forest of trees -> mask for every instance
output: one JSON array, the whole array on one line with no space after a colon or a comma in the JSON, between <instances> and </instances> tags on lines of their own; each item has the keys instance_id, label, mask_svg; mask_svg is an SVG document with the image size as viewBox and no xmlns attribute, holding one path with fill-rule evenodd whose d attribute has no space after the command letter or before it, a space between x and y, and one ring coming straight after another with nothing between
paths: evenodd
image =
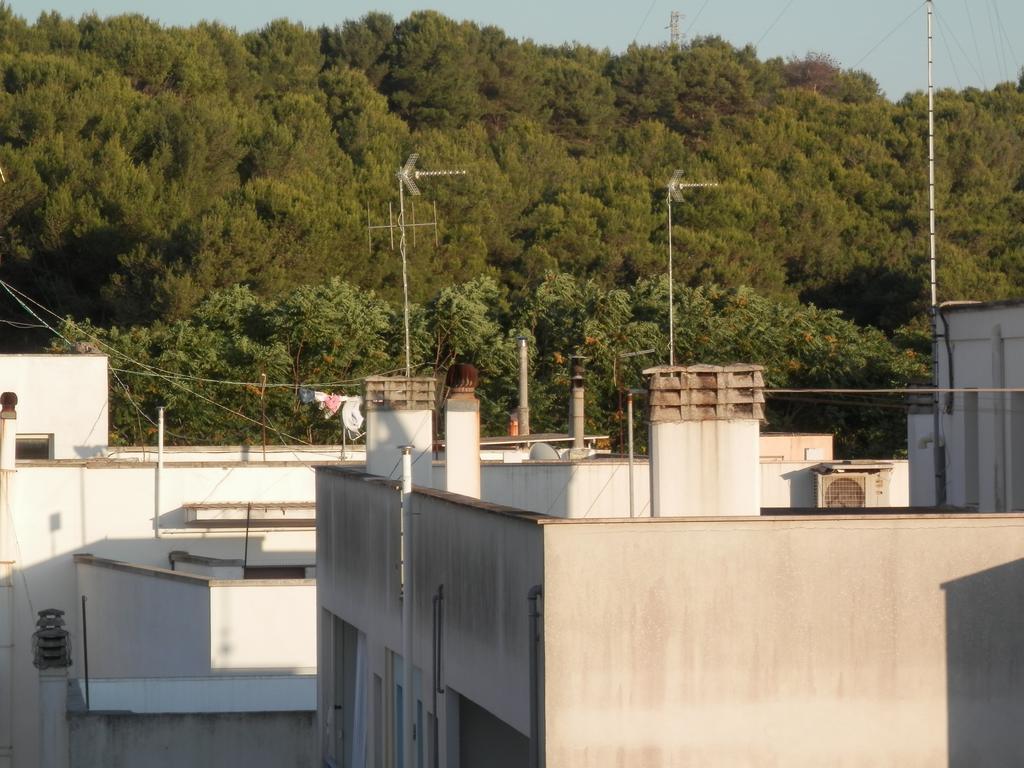
<instances>
[{"instance_id":1,"label":"forest of trees","mask_svg":"<svg viewBox=\"0 0 1024 768\"><path fill-rule=\"evenodd\" d=\"M640 368L664 361L667 341L665 184L676 167L694 181L718 180L721 186L689 194L673 208L679 362L763 362L772 387L897 387L928 377L926 103L921 92L890 102L866 73L841 70L826 54L761 61L755 50L707 37L677 47L631 47L621 55L580 45L549 47L510 38L499 30L420 11L401 21L380 13L319 30L280 20L247 34L213 23L170 29L140 16L22 19L0 1L0 226L0 279L65 320L59 337L37 328L11 293L0 293L0 352L55 347L89 338L111 353L114 438L130 442L153 439L147 415L166 403L181 442L257 441L265 415L275 436L328 441L337 425L319 422L295 403L294 389L256 385L326 383L355 392L358 376L401 368L401 260L381 233L368 248L367 221L387 221L398 166L415 150L423 168L465 167L466 177L424 180L418 217L439 216L438 242L422 231L408 258L417 371L441 374L456 357L479 365L488 430L502 430L514 395L514 338L523 333L534 342L533 428L565 429L565 359L576 352L589 357L592 429L616 434L617 387L637 384ZM1024 294L1024 76L988 90L941 91L937 98L940 299L995 299ZM890 454L901 449L903 418L899 402L778 397L771 398L770 429L835 429L843 455ZM659 354L618 366L618 355L650 346Z\"/></svg>"}]
</instances>

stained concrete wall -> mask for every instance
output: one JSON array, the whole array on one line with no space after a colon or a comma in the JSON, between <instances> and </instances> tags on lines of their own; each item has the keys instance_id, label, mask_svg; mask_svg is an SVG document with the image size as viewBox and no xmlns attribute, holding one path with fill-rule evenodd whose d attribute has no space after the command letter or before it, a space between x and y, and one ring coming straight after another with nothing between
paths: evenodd
<instances>
[{"instance_id":1,"label":"stained concrete wall","mask_svg":"<svg viewBox=\"0 0 1024 768\"><path fill-rule=\"evenodd\" d=\"M249 768L309 768L316 765L313 732L314 712L291 711L260 713L177 714L69 713L71 768L180 768L184 766L245 766Z\"/></svg>"},{"instance_id":2,"label":"stained concrete wall","mask_svg":"<svg viewBox=\"0 0 1024 768\"><path fill-rule=\"evenodd\" d=\"M439 585L444 585L443 686L454 689L522 734L529 732L528 589L542 580L542 534L536 516L442 492L416 489L413 496L414 538L414 659L424 714L433 714L431 690L433 666L433 598ZM319 656L320 684L319 699L321 739L328 749L334 749L334 705L344 699L336 685L333 630L335 616L366 635L367 685L373 675L383 680L382 723L375 705L366 707L369 764L382 755L376 733L387 743L395 705L392 685L402 679L388 664L388 652L401 655L401 581L400 494L396 484L352 472L319 468L317 475L317 553L318 601L321 608ZM441 765L449 765L458 749L458 729L449 730L445 693L438 696Z\"/></svg>"},{"instance_id":3,"label":"stained concrete wall","mask_svg":"<svg viewBox=\"0 0 1024 768\"><path fill-rule=\"evenodd\" d=\"M965 767L1024 764L1024 617L1018 608L1024 601L1024 516L960 516L885 518L791 518L611 521L561 521L545 524L544 607L547 767L713 765Z\"/></svg>"}]
</instances>

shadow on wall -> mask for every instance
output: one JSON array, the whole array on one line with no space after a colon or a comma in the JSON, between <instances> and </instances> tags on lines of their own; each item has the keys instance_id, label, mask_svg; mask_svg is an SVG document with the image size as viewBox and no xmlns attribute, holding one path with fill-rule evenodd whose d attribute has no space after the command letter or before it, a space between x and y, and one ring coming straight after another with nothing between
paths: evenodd
<instances>
[{"instance_id":1,"label":"shadow on wall","mask_svg":"<svg viewBox=\"0 0 1024 768\"><path fill-rule=\"evenodd\" d=\"M945 593L949 768L1024 765L1024 611L1024 558L942 584Z\"/></svg>"}]
</instances>

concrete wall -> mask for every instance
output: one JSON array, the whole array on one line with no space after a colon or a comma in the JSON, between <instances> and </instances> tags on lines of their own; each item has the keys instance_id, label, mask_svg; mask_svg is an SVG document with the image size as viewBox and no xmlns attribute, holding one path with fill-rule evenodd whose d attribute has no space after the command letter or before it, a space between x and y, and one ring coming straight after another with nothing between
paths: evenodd
<instances>
[{"instance_id":1,"label":"concrete wall","mask_svg":"<svg viewBox=\"0 0 1024 768\"><path fill-rule=\"evenodd\" d=\"M524 735L529 729L528 625L527 592L542 580L541 531L535 516L440 492L416 489L413 496L414 650L418 695L423 704L424 718L434 713L431 691L433 669L433 599L439 585L444 585L443 686L468 698ZM366 729L370 765L393 734L394 684L402 679L389 664L389 656L402 654L400 582L400 494L395 484L357 474L322 468L317 479L318 546L317 551L318 599L321 608L319 653L320 687L319 701L321 741L334 750L336 703L345 700L345 692L334 689L343 659L336 658L335 619L346 622L365 635L367 661L364 684L371 689L370 678L383 680L380 709L366 702ZM441 765L455 759L460 736L454 722L449 724L447 694L441 694L438 707Z\"/></svg>"},{"instance_id":2,"label":"concrete wall","mask_svg":"<svg viewBox=\"0 0 1024 768\"><path fill-rule=\"evenodd\" d=\"M1024 765L1024 664L1024 620L1018 607L1024 599L1024 515L880 518L651 520L628 522L561 522L545 524L544 611L547 760L548 768L623 765L935 766Z\"/></svg>"},{"instance_id":3,"label":"concrete wall","mask_svg":"<svg viewBox=\"0 0 1024 768\"><path fill-rule=\"evenodd\" d=\"M141 569L123 570L77 563L78 590L86 597L90 674L103 678L193 677L210 674L210 607L208 582L205 578L174 573L148 574ZM79 634L77 645L83 645Z\"/></svg>"},{"instance_id":4,"label":"concrete wall","mask_svg":"<svg viewBox=\"0 0 1024 768\"><path fill-rule=\"evenodd\" d=\"M129 678L195 677L227 671L269 669L315 672L315 582L311 580L216 580L184 573L81 558L77 565L79 591L87 598L90 673L99 677Z\"/></svg>"},{"instance_id":5,"label":"concrete wall","mask_svg":"<svg viewBox=\"0 0 1024 768\"><path fill-rule=\"evenodd\" d=\"M18 396L18 430L20 434L53 435L53 459L85 458L104 454L108 441L108 404L107 356L103 355L51 354L0 355L0 391L14 391Z\"/></svg>"},{"instance_id":6,"label":"concrete wall","mask_svg":"<svg viewBox=\"0 0 1024 768\"><path fill-rule=\"evenodd\" d=\"M487 501L533 512L563 518L629 517L629 475L628 462L617 458L574 462L528 462L519 464L487 463L481 467L482 487L481 498ZM637 516L649 516L649 468L646 460L636 460L634 464L634 504Z\"/></svg>"},{"instance_id":7,"label":"concrete wall","mask_svg":"<svg viewBox=\"0 0 1024 768\"><path fill-rule=\"evenodd\" d=\"M582 518L595 519L628 517L628 462L617 458L575 462L528 462L520 464L485 463L482 467L482 498L488 501L561 518ZM812 507L816 505L816 475L812 470L820 461L785 462L762 460L760 464L760 506L769 508ZM636 517L650 517L649 464L645 458L634 462L634 487ZM907 506L909 502L909 469L906 460L893 460L885 463L891 464L890 506Z\"/></svg>"},{"instance_id":8,"label":"concrete wall","mask_svg":"<svg viewBox=\"0 0 1024 768\"><path fill-rule=\"evenodd\" d=\"M14 545L17 571L14 576L14 686L20 701L14 713L15 767L30 768L36 765L38 673L31 665L30 640L38 609L51 607L65 610L74 655L73 674L82 669L80 612L73 553L88 552L101 557L164 568L169 567L168 554L177 549L211 557L242 558L246 548L244 530L186 526L182 504L193 502L284 501L309 502L314 499L314 473L310 465L299 463L255 465L237 464L176 464L165 469L161 513L161 538L156 538L153 525L155 464L123 462L89 461L18 463L11 506L15 532ZM276 529L253 526L248 537L249 565L313 565L316 533L311 529Z\"/></svg>"},{"instance_id":9,"label":"concrete wall","mask_svg":"<svg viewBox=\"0 0 1024 768\"><path fill-rule=\"evenodd\" d=\"M314 712L286 712L211 714L161 714L77 713L69 716L71 768L180 768L184 766L245 766L249 768L308 768L316 764L313 734Z\"/></svg>"},{"instance_id":10,"label":"concrete wall","mask_svg":"<svg viewBox=\"0 0 1024 768\"><path fill-rule=\"evenodd\" d=\"M1024 393L958 392L952 395L940 395L940 401L943 412L940 437L946 449L946 475L947 503L958 507L973 508L986 512L1024 509ZM942 314L948 323L948 344L939 349L940 386L959 389L1024 387L1024 303L1016 302L943 307ZM912 424L909 431L918 433L918 443L930 437L933 429L924 434L923 427ZM930 458L911 451L911 459L930 464ZM914 483L917 494L925 502L924 483ZM927 475L927 466L914 477Z\"/></svg>"},{"instance_id":11,"label":"concrete wall","mask_svg":"<svg viewBox=\"0 0 1024 768\"><path fill-rule=\"evenodd\" d=\"M211 581L209 589L210 623L210 666L215 671L247 669L288 669L298 672L316 672L316 586L314 580L285 580Z\"/></svg>"},{"instance_id":12,"label":"concrete wall","mask_svg":"<svg viewBox=\"0 0 1024 768\"><path fill-rule=\"evenodd\" d=\"M829 461L833 459L833 434L792 433L768 433L762 432L759 437L759 452L762 462L766 460L789 462L818 461Z\"/></svg>"}]
</instances>

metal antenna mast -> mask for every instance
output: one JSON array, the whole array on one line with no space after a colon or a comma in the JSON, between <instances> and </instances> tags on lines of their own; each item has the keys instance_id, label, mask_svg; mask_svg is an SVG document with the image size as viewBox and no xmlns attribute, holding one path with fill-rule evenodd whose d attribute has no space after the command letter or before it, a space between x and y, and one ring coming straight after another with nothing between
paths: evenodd
<instances>
[{"instance_id":1,"label":"metal antenna mast","mask_svg":"<svg viewBox=\"0 0 1024 768\"><path fill-rule=\"evenodd\" d=\"M414 209L412 223L406 223L404 198L406 190L413 196L420 196L420 191L415 180L425 177L460 176L466 174L466 170L437 170L429 171L417 170L415 166L419 158L418 153L412 153L401 168L396 173L399 195L399 211L397 225L399 232L399 246L402 262L402 271L404 314L405 372L406 378L411 378L411 354L408 286L406 229L410 228L415 232L415 227L433 227L437 244L437 227L436 204L434 208L434 220L429 222L416 223ZM385 225L368 225L368 243L372 252L372 230L388 229L392 237L392 249L394 245L393 231L396 225L392 221L389 204L389 223Z\"/></svg>"},{"instance_id":2,"label":"metal antenna mast","mask_svg":"<svg viewBox=\"0 0 1024 768\"><path fill-rule=\"evenodd\" d=\"M939 376L939 358L938 323L939 309L937 296L936 242L935 181L934 118L933 43L933 0L927 0L928 114L928 188L929 210L929 260L930 282L930 314L932 337L932 372L933 386L938 389L940 385ZM941 416L940 398L937 390L934 397L933 455L935 482L935 505L940 506L946 502L945 450L940 438Z\"/></svg>"},{"instance_id":3,"label":"metal antenna mast","mask_svg":"<svg viewBox=\"0 0 1024 768\"><path fill-rule=\"evenodd\" d=\"M688 189L717 187L719 182L682 182L682 170L676 170L668 183L666 203L668 216L668 286L669 332L669 366L674 365L674 304L673 267L672 204L683 200L683 190Z\"/></svg>"}]
</instances>

